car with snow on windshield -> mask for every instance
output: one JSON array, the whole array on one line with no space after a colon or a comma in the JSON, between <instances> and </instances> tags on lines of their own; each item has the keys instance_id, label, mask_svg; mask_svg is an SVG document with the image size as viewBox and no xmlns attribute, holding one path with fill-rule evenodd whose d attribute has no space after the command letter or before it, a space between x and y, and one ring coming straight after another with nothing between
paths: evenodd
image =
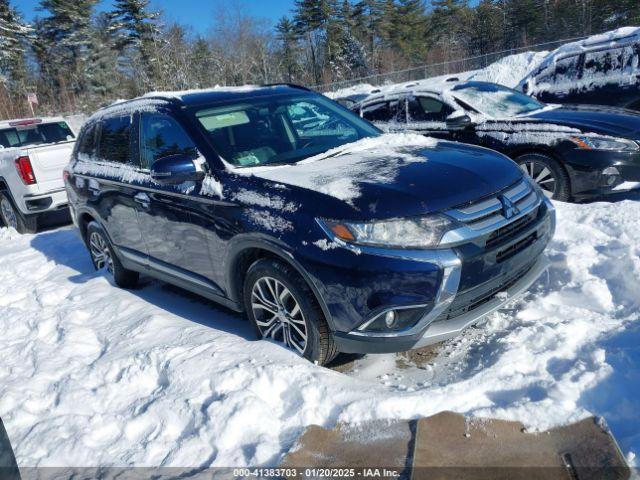
<instances>
[{"instance_id":1,"label":"car with snow on windshield","mask_svg":"<svg viewBox=\"0 0 640 480\"><path fill-rule=\"evenodd\" d=\"M12 227L21 233L32 233L37 232L39 221L69 221L68 203L62 176L64 167L68 164L75 141L74 133L62 117L0 121L0 223Z\"/></svg>"},{"instance_id":2,"label":"car with snow on windshield","mask_svg":"<svg viewBox=\"0 0 640 480\"><path fill-rule=\"evenodd\" d=\"M640 27L625 27L614 31L593 36L583 40L566 44L552 52L543 59L540 65L522 79L516 88L521 91L544 102L605 105L636 110L640 110Z\"/></svg>"},{"instance_id":3,"label":"car with snow on windshield","mask_svg":"<svg viewBox=\"0 0 640 480\"><path fill-rule=\"evenodd\" d=\"M397 352L451 338L528 288L549 265L543 253L555 230L555 210L537 186L508 158L486 149L431 139L416 134L385 134L335 102L301 87L279 86L220 88L205 91L158 93L104 108L86 122L66 173L66 185L75 222L97 269L106 269L120 287L133 287L142 273L164 280L248 315L258 337L276 340L309 360L325 365L339 352L362 353Z\"/></svg>"},{"instance_id":4,"label":"car with snow on windshield","mask_svg":"<svg viewBox=\"0 0 640 480\"><path fill-rule=\"evenodd\" d=\"M502 153L514 160L537 183L548 197L563 201L579 200L640 188L640 114L627 110L585 105L547 105L517 91L497 84L477 81L456 81L428 81L394 86L368 98L353 107L353 111L386 131L415 131L428 136L483 146Z\"/></svg>"}]
</instances>

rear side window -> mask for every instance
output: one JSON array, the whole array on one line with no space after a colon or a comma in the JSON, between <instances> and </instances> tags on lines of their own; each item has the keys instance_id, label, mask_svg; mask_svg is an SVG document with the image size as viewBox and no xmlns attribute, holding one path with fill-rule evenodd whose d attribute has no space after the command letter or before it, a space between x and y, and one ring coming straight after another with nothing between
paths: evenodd
<instances>
[{"instance_id":1,"label":"rear side window","mask_svg":"<svg viewBox=\"0 0 640 480\"><path fill-rule=\"evenodd\" d=\"M424 121L439 122L445 122L448 115L453 114L453 109L441 101L430 97L418 97L409 99L408 103L409 115L411 121L418 122Z\"/></svg>"},{"instance_id":2,"label":"rear side window","mask_svg":"<svg viewBox=\"0 0 640 480\"><path fill-rule=\"evenodd\" d=\"M118 163L128 163L130 156L131 126L131 120L130 116L123 116L121 117L115 117L104 120L101 124L100 133L100 138L98 146L97 156L102 160Z\"/></svg>"},{"instance_id":3,"label":"rear side window","mask_svg":"<svg viewBox=\"0 0 640 480\"><path fill-rule=\"evenodd\" d=\"M373 104L367 106L362 109L362 117L372 122L380 121L381 122L406 122L406 117L405 100L392 100Z\"/></svg>"},{"instance_id":4,"label":"rear side window","mask_svg":"<svg viewBox=\"0 0 640 480\"><path fill-rule=\"evenodd\" d=\"M142 168L150 169L155 161L168 156L180 154L189 156L195 159L198 155L197 149L188 135L178 123L173 119L165 115L153 114L143 114L141 120L141 164Z\"/></svg>"},{"instance_id":5,"label":"rear side window","mask_svg":"<svg viewBox=\"0 0 640 480\"><path fill-rule=\"evenodd\" d=\"M589 52L585 54L585 58L584 73L586 77L597 75L605 75L627 73L631 73L634 69L634 49L632 45L627 47L619 48L609 50L593 52Z\"/></svg>"},{"instance_id":6,"label":"rear side window","mask_svg":"<svg viewBox=\"0 0 640 480\"><path fill-rule=\"evenodd\" d=\"M96 148L95 142L96 126L95 124L91 124L83 131L79 139L77 150L78 154L89 156L94 156Z\"/></svg>"},{"instance_id":7,"label":"rear side window","mask_svg":"<svg viewBox=\"0 0 640 480\"><path fill-rule=\"evenodd\" d=\"M363 118L371 122L380 121L386 122L392 120L392 115L390 106L390 102L380 102L369 105L362 108L361 113Z\"/></svg>"}]
</instances>

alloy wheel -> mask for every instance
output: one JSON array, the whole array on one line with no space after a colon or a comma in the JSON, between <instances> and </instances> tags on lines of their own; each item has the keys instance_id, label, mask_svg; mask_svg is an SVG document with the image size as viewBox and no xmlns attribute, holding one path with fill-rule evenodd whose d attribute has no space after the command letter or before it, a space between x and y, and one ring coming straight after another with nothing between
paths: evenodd
<instances>
[{"instance_id":1,"label":"alloy wheel","mask_svg":"<svg viewBox=\"0 0 640 480\"><path fill-rule=\"evenodd\" d=\"M528 160L519 165L521 170L528 174L540 187L547 198L553 198L556 190L557 180L554 174L548 166L542 163L532 160Z\"/></svg>"},{"instance_id":2,"label":"alloy wheel","mask_svg":"<svg viewBox=\"0 0 640 480\"><path fill-rule=\"evenodd\" d=\"M298 301L289 289L281 282L271 277L261 277L255 283L252 289L251 302L253 313L262 338L270 338L285 345L303 355L306 347L308 334L307 323Z\"/></svg>"},{"instance_id":3,"label":"alloy wheel","mask_svg":"<svg viewBox=\"0 0 640 480\"><path fill-rule=\"evenodd\" d=\"M6 197L2 197L0 200L0 208L3 217L8 227L11 227L17 230L18 226L18 221L17 216L14 210L12 205Z\"/></svg>"},{"instance_id":4,"label":"alloy wheel","mask_svg":"<svg viewBox=\"0 0 640 480\"><path fill-rule=\"evenodd\" d=\"M110 250L103 236L96 232L93 232L90 237L89 242L90 252L97 269L100 270L106 267L107 271L112 274L114 273L113 265L113 261Z\"/></svg>"}]
</instances>

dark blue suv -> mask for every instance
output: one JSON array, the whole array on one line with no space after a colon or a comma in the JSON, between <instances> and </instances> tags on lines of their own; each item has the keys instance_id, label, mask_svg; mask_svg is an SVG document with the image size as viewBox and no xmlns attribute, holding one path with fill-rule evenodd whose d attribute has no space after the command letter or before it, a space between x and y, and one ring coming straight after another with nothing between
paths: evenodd
<instances>
[{"instance_id":1,"label":"dark blue suv","mask_svg":"<svg viewBox=\"0 0 640 480\"><path fill-rule=\"evenodd\" d=\"M555 229L555 212L549 201L515 163L495 151L407 134L385 134L336 103L300 87L279 85L262 87L221 88L208 91L156 94L110 106L95 114L83 128L65 178L73 216L97 269L106 268L120 287L134 287L141 273L167 281L247 314L260 338L271 338L323 365L340 352L362 353L402 351L452 337L527 288L548 265L543 252Z\"/></svg>"}]
</instances>

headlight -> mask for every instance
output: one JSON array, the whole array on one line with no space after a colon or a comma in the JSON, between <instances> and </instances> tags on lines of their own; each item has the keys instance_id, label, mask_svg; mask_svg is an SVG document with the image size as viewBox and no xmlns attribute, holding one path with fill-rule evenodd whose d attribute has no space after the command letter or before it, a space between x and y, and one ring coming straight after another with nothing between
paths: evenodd
<instances>
[{"instance_id":1,"label":"headlight","mask_svg":"<svg viewBox=\"0 0 640 480\"><path fill-rule=\"evenodd\" d=\"M347 222L324 220L318 220L323 227L334 236L343 241L354 244L396 248L432 248L437 246L445 233L453 228L453 222L445 217L433 215L419 217L375 222Z\"/></svg>"},{"instance_id":2,"label":"headlight","mask_svg":"<svg viewBox=\"0 0 640 480\"><path fill-rule=\"evenodd\" d=\"M593 135L595 136L581 136L571 137L568 139L578 147L578 148L586 150L599 150L610 151L631 152L639 150L640 146L635 142L631 140L621 138L603 137Z\"/></svg>"}]
</instances>

